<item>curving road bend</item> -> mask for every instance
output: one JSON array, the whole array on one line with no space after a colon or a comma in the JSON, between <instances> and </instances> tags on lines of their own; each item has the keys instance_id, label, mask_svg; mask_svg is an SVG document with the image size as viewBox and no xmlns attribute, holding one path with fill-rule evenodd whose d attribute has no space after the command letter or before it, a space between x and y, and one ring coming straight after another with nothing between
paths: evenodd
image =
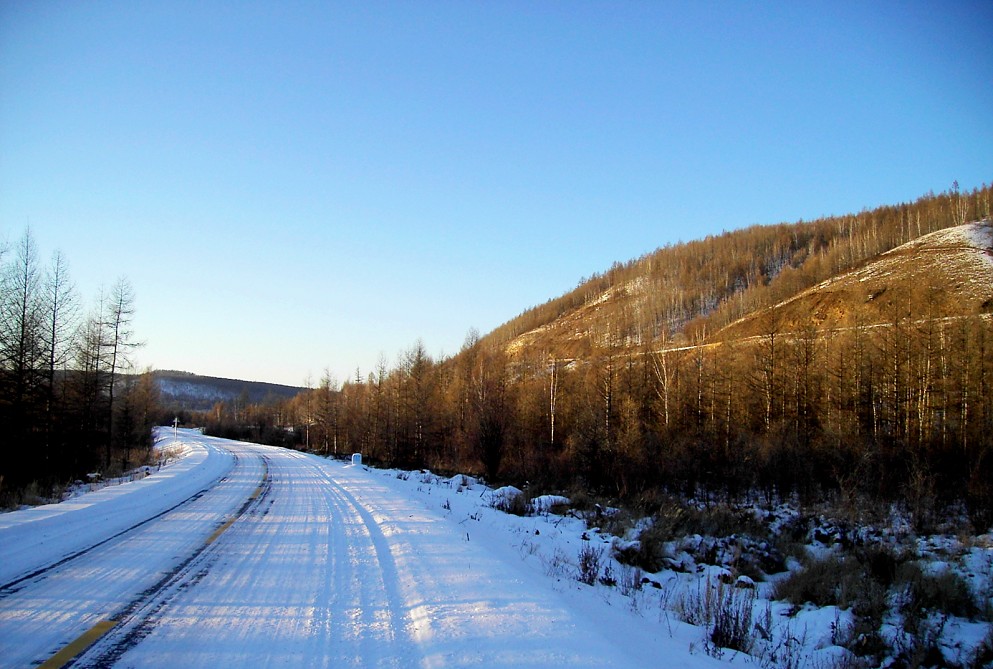
<instances>
[{"instance_id":1,"label":"curving road bend","mask_svg":"<svg viewBox=\"0 0 993 669\"><path fill-rule=\"evenodd\" d=\"M202 437L188 445L193 452L176 465L137 482L105 489L70 502L0 516L0 666L36 666L101 621L113 618L144 597L206 544L210 536L239 510L263 478L265 464L260 455L246 451L240 454Z\"/></svg>"},{"instance_id":2,"label":"curving road bend","mask_svg":"<svg viewBox=\"0 0 993 669\"><path fill-rule=\"evenodd\" d=\"M506 536L478 521L470 527L435 507L414 501L395 480L358 467L286 450L208 438L192 431L179 434L190 455L145 480L84 496L79 502L0 515L0 667L269 667L613 667L654 666L667 641L629 629L624 618L611 624L599 613L578 610L544 576L522 566L518 549L508 546Z\"/></svg>"},{"instance_id":3,"label":"curving road bend","mask_svg":"<svg viewBox=\"0 0 993 669\"><path fill-rule=\"evenodd\" d=\"M418 649L398 581L390 548L370 515L336 485L325 468L338 465L290 451L247 445L238 447L267 455L270 482L256 506L237 520L217 541L208 565L196 572L180 587L162 595L138 623L119 627L79 660L78 666L218 666L323 666L404 667L420 665Z\"/></svg>"}]
</instances>

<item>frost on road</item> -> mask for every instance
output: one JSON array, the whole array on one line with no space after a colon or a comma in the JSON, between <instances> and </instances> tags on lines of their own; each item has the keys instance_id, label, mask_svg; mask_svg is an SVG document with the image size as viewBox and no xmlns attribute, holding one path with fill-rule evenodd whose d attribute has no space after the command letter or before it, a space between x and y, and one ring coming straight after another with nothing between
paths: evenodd
<instances>
[{"instance_id":1,"label":"frost on road","mask_svg":"<svg viewBox=\"0 0 993 669\"><path fill-rule=\"evenodd\" d=\"M75 655L67 666L203 667L268 666L359 667L621 667L658 665L675 643L660 627L624 626L626 613L574 605L554 579L526 567L504 537L479 521L471 525L414 498L380 474L355 466L285 450L208 438L193 432L179 433L190 454L144 480L98 491L68 503L0 515L0 666L19 667L58 664ZM110 629L80 655L78 650L55 654L98 624ZM692 665L713 666L710 657L684 656Z\"/></svg>"}]
</instances>

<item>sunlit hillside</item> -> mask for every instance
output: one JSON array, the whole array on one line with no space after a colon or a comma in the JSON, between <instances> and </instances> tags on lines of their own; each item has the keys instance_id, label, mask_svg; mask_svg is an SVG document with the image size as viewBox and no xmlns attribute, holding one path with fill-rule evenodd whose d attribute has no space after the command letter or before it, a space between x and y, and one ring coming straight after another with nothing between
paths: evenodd
<instances>
[{"instance_id":1,"label":"sunlit hillside","mask_svg":"<svg viewBox=\"0 0 993 669\"><path fill-rule=\"evenodd\" d=\"M989 216L990 187L967 193L952 192L922 197L916 202L812 221L754 227L660 249L583 281L574 290L521 314L486 336L487 343L505 347L512 356L540 356L569 359L586 357L598 345L633 347L679 344L702 340L732 323L797 296L805 290L856 269L903 244L944 229ZM956 303L948 308L972 311L980 307ZM945 276L938 271L930 283L946 284ZM948 296L955 292L957 283L946 286Z\"/></svg>"},{"instance_id":2,"label":"sunlit hillside","mask_svg":"<svg viewBox=\"0 0 993 669\"><path fill-rule=\"evenodd\" d=\"M754 312L722 329L712 339L730 341L774 332L789 333L812 327L822 331L861 326L886 325L903 318L942 319L993 313L993 222L985 221L956 226L925 235L881 255L850 271L839 274L774 306Z\"/></svg>"}]
</instances>

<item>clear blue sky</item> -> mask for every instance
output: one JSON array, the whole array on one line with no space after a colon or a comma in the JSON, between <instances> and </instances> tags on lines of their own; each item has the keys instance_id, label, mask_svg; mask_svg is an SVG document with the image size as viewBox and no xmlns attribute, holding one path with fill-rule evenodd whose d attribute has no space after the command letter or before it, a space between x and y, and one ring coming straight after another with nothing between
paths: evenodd
<instances>
[{"instance_id":1,"label":"clear blue sky","mask_svg":"<svg viewBox=\"0 0 993 669\"><path fill-rule=\"evenodd\" d=\"M471 326L485 333L520 312L571 289L579 279L662 246L753 224L807 219L909 200L958 182L969 190L993 178L993 1L974 2L270 2L0 2L0 239L16 240L29 224L45 256L60 248L84 299L125 274L135 286L142 363L205 374L297 384L329 367L339 378L370 370L382 354L391 362L420 337L432 355L456 353Z\"/></svg>"}]
</instances>

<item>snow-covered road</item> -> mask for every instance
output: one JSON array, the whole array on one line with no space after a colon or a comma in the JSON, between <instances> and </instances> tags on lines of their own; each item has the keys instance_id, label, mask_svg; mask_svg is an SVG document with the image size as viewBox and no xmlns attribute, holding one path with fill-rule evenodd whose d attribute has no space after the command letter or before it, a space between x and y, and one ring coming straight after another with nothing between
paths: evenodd
<instances>
[{"instance_id":1,"label":"snow-covered road","mask_svg":"<svg viewBox=\"0 0 993 669\"><path fill-rule=\"evenodd\" d=\"M208 438L191 431L178 435L190 454L144 480L91 493L74 501L0 516L0 667L56 666L76 654L70 666L260 667L264 666L353 667L609 667L656 666L673 644L671 637L624 626L624 618L603 617L602 607L578 608L551 579L524 566L517 551L478 522L470 528L442 510L419 503L380 474L355 466L285 450ZM94 627L104 634L80 656L77 649L56 653ZM692 656L693 666L712 666L712 658Z\"/></svg>"}]
</instances>

